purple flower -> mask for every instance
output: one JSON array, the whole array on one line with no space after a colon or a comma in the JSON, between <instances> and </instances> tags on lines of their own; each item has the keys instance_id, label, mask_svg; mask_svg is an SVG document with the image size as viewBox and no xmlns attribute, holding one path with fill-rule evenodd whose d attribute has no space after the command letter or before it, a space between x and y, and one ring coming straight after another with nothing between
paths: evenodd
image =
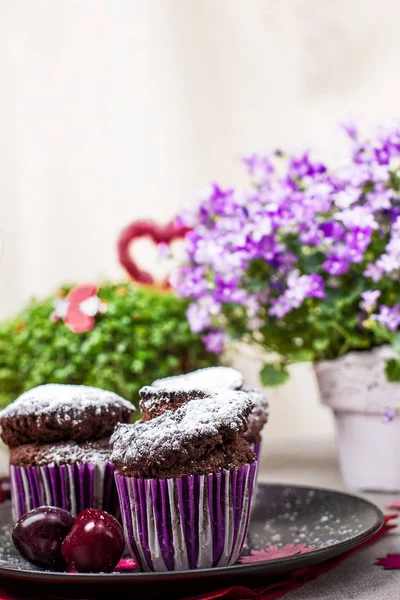
<instances>
[{"instance_id":1,"label":"purple flower","mask_svg":"<svg viewBox=\"0 0 400 600\"><path fill-rule=\"evenodd\" d=\"M211 211L214 215L227 215L234 214L237 208L235 201L234 194L234 190L230 189L224 190L215 183L213 183L211 189L211 193L209 199L209 204Z\"/></svg>"},{"instance_id":2,"label":"purple flower","mask_svg":"<svg viewBox=\"0 0 400 600\"><path fill-rule=\"evenodd\" d=\"M189 305L186 314L192 333L198 333L203 331L211 325L211 322L214 317L220 314L221 310L221 304L215 300L213 296L209 294L201 297L195 302Z\"/></svg>"},{"instance_id":3,"label":"purple flower","mask_svg":"<svg viewBox=\"0 0 400 600\"><path fill-rule=\"evenodd\" d=\"M197 211L193 207L186 205L182 209L179 215L174 219L174 223L176 227L194 227L197 223Z\"/></svg>"},{"instance_id":4,"label":"purple flower","mask_svg":"<svg viewBox=\"0 0 400 600\"><path fill-rule=\"evenodd\" d=\"M319 224L319 228L323 233L326 238L331 238L334 240L339 240L344 234L345 230L342 224L336 221L329 221L320 225Z\"/></svg>"},{"instance_id":5,"label":"purple flower","mask_svg":"<svg viewBox=\"0 0 400 600\"><path fill-rule=\"evenodd\" d=\"M343 223L346 227L350 228L369 229L376 229L378 225L373 215L367 207L363 206L356 206L351 208L346 209L336 214L335 218Z\"/></svg>"},{"instance_id":6,"label":"purple flower","mask_svg":"<svg viewBox=\"0 0 400 600\"><path fill-rule=\"evenodd\" d=\"M390 422L394 420L396 416L397 413L395 408L393 407L387 407L385 410L384 415L384 419L383 417L384 422Z\"/></svg>"},{"instance_id":7,"label":"purple flower","mask_svg":"<svg viewBox=\"0 0 400 600\"><path fill-rule=\"evenodd\" d=\"M400 270L400 217L397 217L392 226L391 236L389 242L386 247L386 252L380 256L376 262L377 267L384 273L390 274Z\"/></svg>"},{"instance_id":8,"label":"purple flower","mask_svg":"<svg viewBox=\"0 0 400 600\"><path fill-rule=\"evenodd\" d=\"M279 319L281 319L293 309L293 308L285 295L280 296L282 297L275 298L271 300L271 307L269 310L269 315L274 316Z\"/></svg>"},{"instance_id":9,"label":"purple flower","mask_svg":"<svg viewBox=\"0 0 400 600\"><path fill-rule=\"evenodd\" d=\"M383 272L390 273L399 269L400 267L400 263L397 257L388 253L382 255L377 261L377 266L382 269Z\"/></svg>"},{"instance_id":10,"label":"purple flower","mask_svg":"<svg viewBox=\"0 0 400 600\"><path fill-rule=\"evenodd\" d=\"M223 334L222 330L213 330L201 338L204 343L207 351L216 354L220 354L222 351L224 346L225 338L224 334Z\"/></svg>"},{"instance_id":11,"label":"purple flower","mask_svg":"<svg viewBox=\"0 0 400 600\"><path fill-rule=\"evenodd\" d=\"M352 205L360 199L361 190L356 188L347 188L349 189L339 191L333 195L333 200L336 206L341 209L348 209Z\"/></svg>"},{"instance_id":12,"label":"purple flower","mask_svg":"<svg viewBox=\"0 0 400 600\"><path fill-rule=\"evenodd\" d=\"M309 275L304 275L299 278L298 282L303 289L306 298L317 298L321 299L325 298L324 282L321 276L317 274L313 274Z\"/></svg>"},{"instance_id":13,"label":"purple flower","mask_svg":"<svg viewBox=\"0 0 400 600\"><path fill-rule=\"evenodd\" d=\"M196 303L192 303L188 308L186 314L192 333L198 333L202 331L210 325L211 321L210 316L206 308L203 307Z\"/></svg>"},{"instance_id":14,"label":"purple flower","mask_svg":"<svg viewBox=\"0 0 400 600\"><path fill-rule=\"evenodd\" d=\"M375 264L369 263L366 267L364 274L365 277L369 277L375 282L377 282L382 278L383 274L383 269L382 269Z\"/></svg>"},{"instance_id":15,"label":"purple flower","mask_svg":"<svg viewBox=\"0 0 400 600\"><path fill-rule=\"evenodd\" d=\"M377 162L381 165L385 165L389 164L390 160L390 151L388 147L384 145L380 145L379 147L375 147L374 149L375 155Z\"/></svg>"},{"instance_id":16,"label":"purple flower","mask_svg":"<svg viewBox=\"0 0 400 600\"><path fill-rule=\"evenodd\" d=\"M344 240L348 250L348 254L351 258L352 262L362 262L366 250L371 242L372 230L367 228L362 229L357 227L345 234Z\"/></svg>"},{"instance_id":17,"label":"purple flower","mask_svg":"<svg viewBox=\"0 0 400 600\"><path fill-rule=\"evenodd\" d=\"M391 208L391 203L393 196L393 190L376 190L367 194L366 197L368 204L372 211L376 211L387 210Z\"/></svg>"},{"instance_id":18,"label":"purple flower","mask_svg":"<svg viewBox=\"0 0 400 600\"><path fill-rule=\"evenodd\" d=\"M364 310L368 312L370 312L375 308L376 304L377 301L381 294L381 290L367 290L361 294L362 300L360 304L360 307Z\"/></svg>"},{"instance_id":19,"label":"purple flower","mask_svg":"<svg viewBox=\"0 0 400 600\"><path fill-rule=\"evenodd\" d=\"M360 165L365 164L369 164L376 158L374 152L372 145L369 141L359 141L355 146L353 155L353 159L355 163Z\"/></svg>"},{"instance_id":20,"label":"purple flower","mask_svg":"<svg viewBox=\"0 0 400 600\"><path fill-rule=\"evenodd\" d=\"M306 298L316 298L323 299L325 296L323 278L317 274L301 275L297 270L291 272L287 280L288 286L283 295L277 298L272 300L272 306L269 312L270 315L279 318L284 316L294 308L299 308Z\"/></svg>"},{"instance_id":21,"label":"purple flower","mask_svg":"<svg viewBox=\"0 0 400 600\"><path fill-rule=\"evenodd\" d=\"M345 132L352 140L356 140L358 137L358 130L356 125L354 121L349 119L348 121L343 122L339 124L341 127Z\"/></svg>"},{"instance_id":22,"label":"purple flower","mask_svg":"<svg viewBox=\"0 0 400 600\"><path fill-rule=\"evenodd\" d=\"M300 231L299 237L302 243L308 245L317 246L321 243L322 237L320 229L316 223L308 223L305 226L303 231Z\"/></svg>"},{"instance_id":23,"label":"purple flower","mask_svg":"<svg viewBox=\"0 0 400 600\"><path fill-rule=\"evenodd\" d=\"M396 305L392 307L389 307L385 305L381 305L379 314L374 314L370 317L375 320L382 326L386 327L390 331L395 331L399 328L400 322L400 306Z\"/></svg>"},{"instance_id":24,"label":"purple flower","mask_svg":"<svg viewBox=\"0 0 400 600\"><path fill-rule=\"evenodd\" d=\"M306 176L313 176L317 174L323 174L326 170L326 166L321 163L315 162L311 162L309 157L309 153L305 151L305 153L298 157L294 157L290 160L289 167L289 174L297 178L302 178Z\"/></svg>"},{"instance_id":25,"label":"purple flower","mask_svg":"<svg viewBox=\"0 0 400 600\"><path fill-rule=\"evenodd\" d=\"M270 176L274 171L274 167L269 156L267 155L262 155L254 154L247 157L242 157L242 162L246 167L249 174L255 182L260 184L268 180Z\"/></svg>"},{"instance_id":26,"label":"purple flower","mask_svg":"<svg viewBox=\"0 0 400 600\"><path fill-rule=\"evenodd\" d=\"M217 275L215 279L215 285L214 298L218 303L231 302L239 304L243 304L247 297L246 291L238 286L239 282L238 279L232 276L223 276Z\"/></svg>"},{"instance_id":27,"label":"purple flower","mask_svg":"<svg viewBox=\"0 0 400 600\"><path fill-rule=\"evenodd\" d=\"M170 284L179 292L180 296L185 297L200 298L207 292L208 284L206 274L206 270L204 266L196 266L192 268L188 266L184 266L179 271L175 271L170 277Z\"/></svg>"},{"instance_id":28,"label":"purple flower","mask_svg":"<svg viewBox=\"0 0 400 600\"><path fill-rule=\"evenodd\" d=\"M322 267L325 271L331 275L336 276L342 275L348 272L350 265L350 260L347 258L332 255L327 257L327 260L323 263Z\"/></svg>"}]
</instances>

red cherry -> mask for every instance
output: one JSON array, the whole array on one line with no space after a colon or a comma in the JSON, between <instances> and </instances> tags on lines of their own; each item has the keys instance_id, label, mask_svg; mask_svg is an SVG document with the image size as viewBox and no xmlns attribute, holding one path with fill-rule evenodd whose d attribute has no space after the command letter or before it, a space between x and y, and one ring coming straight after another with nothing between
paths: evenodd
<instances>
[{"instance_id":1,"label":"red cherry","mask_svg":"<svg viewBox=\"0 0 400 600\"><path fill-rule=\"evenodd\" d=\"M44 568L51 568L62 569L66 566L61 553L62 543L74 524L74 518L68 511L54 507L44 506L32 510L25 514L15 523L12 534L12 538L15 546L23 558L34 565Z\"/></svg>"},{"instance_id":2,"label":"red cherry","mask_svg":"<svg viewBox=\"0 0 400 600\"><path fill-rule=\"evenodd\" d=\"M69 568L81 572L111 572L118 563L124 550L124 538L122 528L116 519L106 512L90 508L79 513L72 529L65 539L62 546L62 554Z\"/></svg>"}]
</instances>

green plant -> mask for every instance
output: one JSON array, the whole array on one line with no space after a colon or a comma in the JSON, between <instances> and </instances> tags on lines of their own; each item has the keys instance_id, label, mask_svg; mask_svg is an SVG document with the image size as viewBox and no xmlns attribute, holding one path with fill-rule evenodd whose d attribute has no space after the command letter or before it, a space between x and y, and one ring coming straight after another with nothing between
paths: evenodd
<instances>
[{"instance_id":1,"label":"green plant","mask_svg":"<svg viewBox=\"0 0 400 600\"><path fill-rule=\"evenodd\" d=\"M67 328L63 321L52 322L51 317L54 307L52 297L41 302L33 301L17 316L0 325L0 404L4 406L13 400L25 390L38 385L50 382L91 385L112 390L136 404L138 399L138 391L143 385L150 384L154 379L178 374L182 372L215 364L217 358L205 351L199 335L191 333L185 315L187 303L172 292L138 286L132 283L108 284L100 286L98 296L106 305L106 313L97 315L95 327L86 333L74 333ZM64 286L60 293L65 296L72 286Z\"/></svg>"}]
</instances>

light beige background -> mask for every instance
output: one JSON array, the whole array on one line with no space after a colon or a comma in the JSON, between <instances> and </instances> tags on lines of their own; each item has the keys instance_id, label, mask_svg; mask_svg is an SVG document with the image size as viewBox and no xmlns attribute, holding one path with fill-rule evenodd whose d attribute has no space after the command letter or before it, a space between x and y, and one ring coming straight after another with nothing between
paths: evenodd
<instances>
[{"instance_id":1,"label":"light beige background","mask_svg":"<svg viewBox=\"0 0 400 600\"><path fill-rule=\"evenodd\" d=\"M239 154L284 145L312 144L334 155L341 139L335 128L336 122L353 114L372 124L398 116L400 81L398 29L400 4L392 0L338 0L334 3L311 0L0 0L0 229L5 245L0 267L0 317L13 312L32 294L46 294L63 281L83 281L122 276L116 260L115 243L119 231L132 219L143 216L166 222L183 203L194 200L197 190L215 178L226 184L243 181L236 158ZM333 434L329 415L319 410L311 370L299 369L289 387L272 396L275 406L270 428L271 436Z\"/></svg>"}]
</instances>

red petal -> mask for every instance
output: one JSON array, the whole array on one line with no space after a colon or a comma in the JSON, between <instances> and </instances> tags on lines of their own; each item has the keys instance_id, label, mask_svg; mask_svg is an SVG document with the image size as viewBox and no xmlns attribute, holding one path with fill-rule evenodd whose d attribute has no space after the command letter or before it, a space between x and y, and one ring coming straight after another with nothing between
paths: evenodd
<instances>
[{"instance_id":1,"label":"red petal","mask_svg":"<svg viewBox=\"0 0 400 600\"><path fill-rule=\"evenodd\" d=\"M259 562L270 560L275 560L279 558L283 558L299 554L310 552L314 549L313 548L309 548L304 544L295 545L293 544L288 544L280 548L275 546L271 546L261 551L256 551L252 550L250 556L245 556L240 558L239 561L244 564Z\"/></svg>"},{"instance_id":2,"label":"red petal","mask_svg":"<svg viewBox=\"0 0 400 600\"><path fill-rule=\"evenodd\" d=\"M400 554L396 553L392 554L388 554L385 558L380 558L378 559L376 564L380 566L383 566L385 570L394 569L400 569Z\"/></svg>"},{"instance_id":3,"label":"red petal","mask_svg":"<svg viewBox=\"0 0 400 600\"><path fill-rule=\"evenodd\" d=\"M91 297L96 295L98 291L98 286L91 284L84 284L76 287L71 290L68 297L71 303L77 304Z\"/></svg>"}]
</instances>

